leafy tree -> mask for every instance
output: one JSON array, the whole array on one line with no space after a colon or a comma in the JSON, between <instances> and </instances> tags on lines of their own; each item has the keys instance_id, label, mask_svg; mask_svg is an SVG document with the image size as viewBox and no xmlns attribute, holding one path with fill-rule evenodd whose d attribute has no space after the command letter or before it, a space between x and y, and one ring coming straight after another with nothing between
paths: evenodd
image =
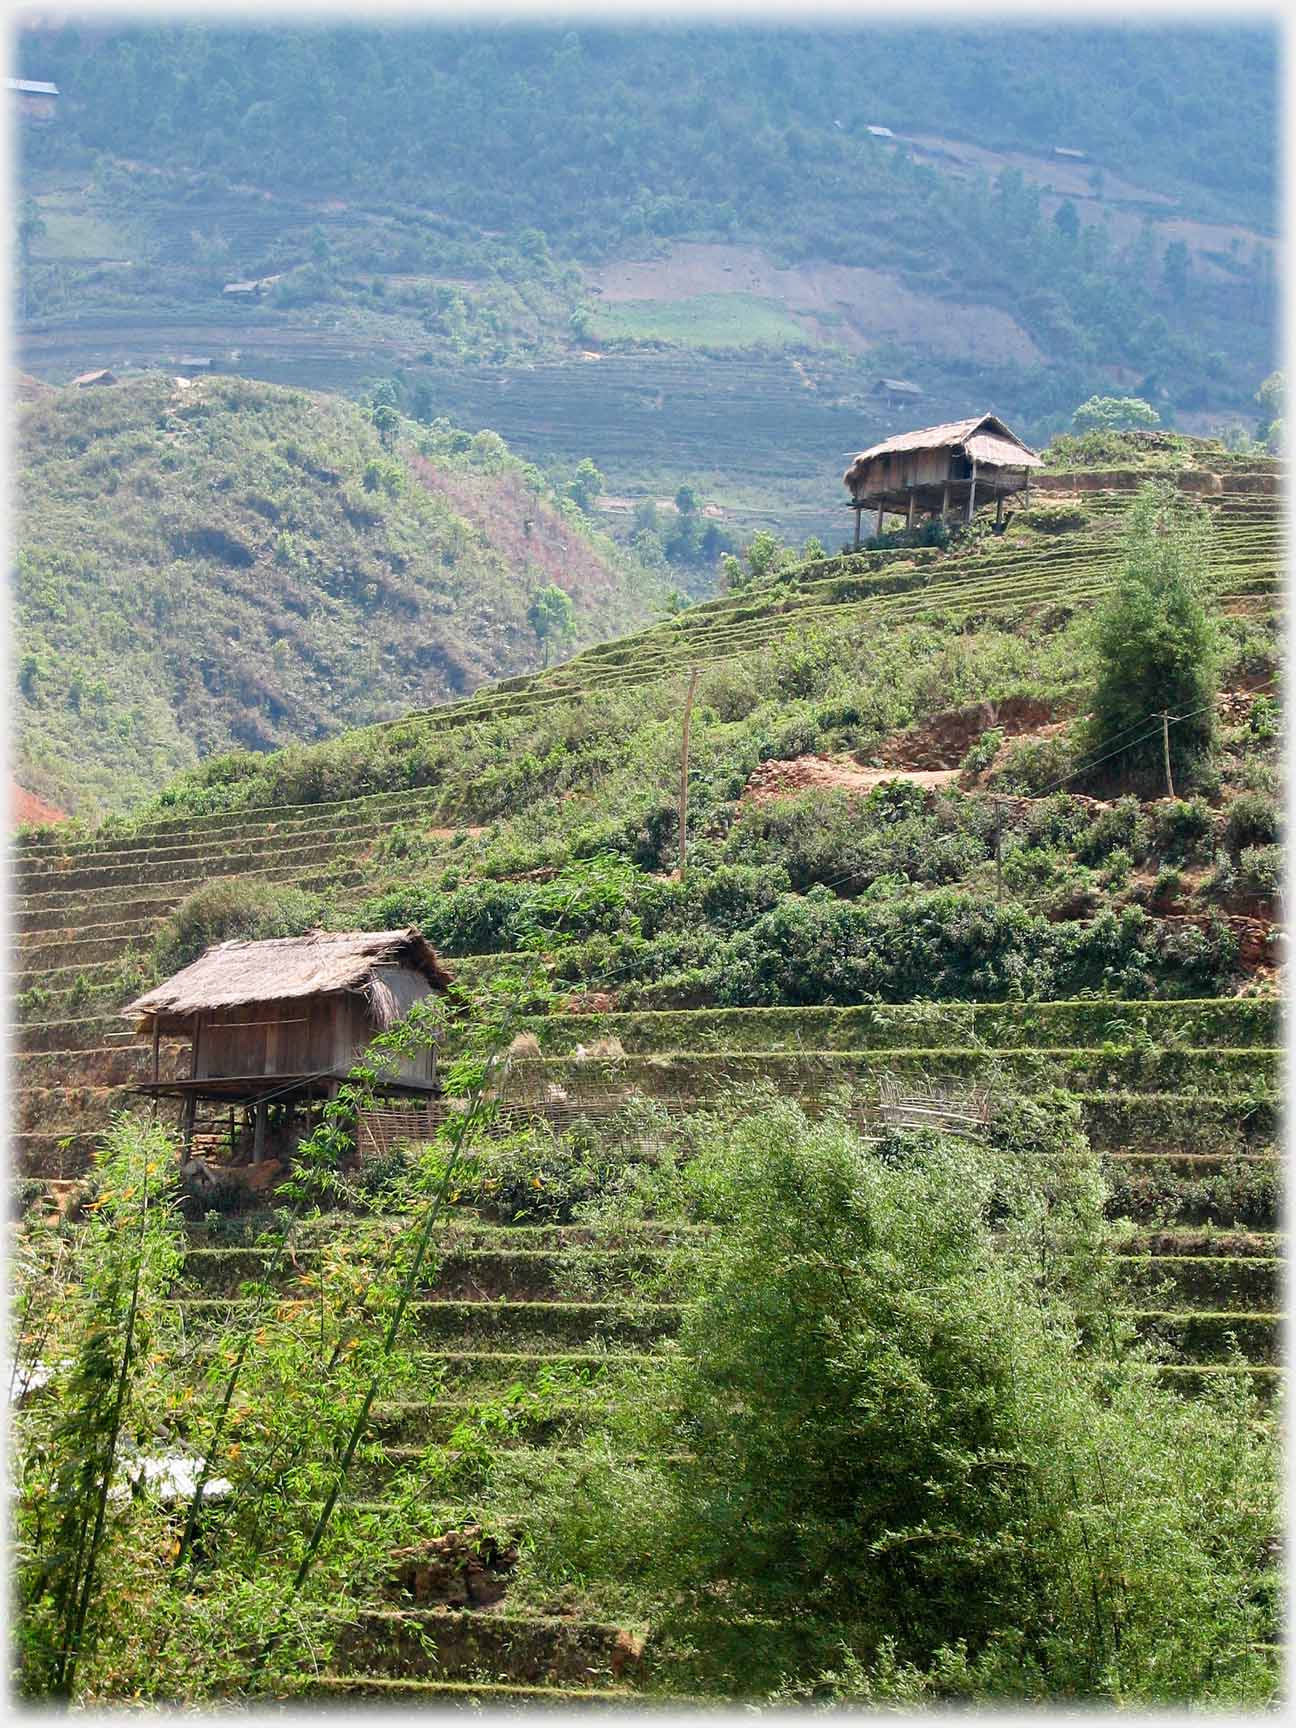
<instances>
[{"instance_id":1,"label":"leafy tree","mask_svg":"<svg viewBox=\"0 0 1296 1728\"><path fill-rule=\"evenodd\" d=\"M393 449L399 429L400 417L396 409L387 402L381 402L372 410L372 420L380 441L384 449L389 451Z\"/></svg>"},{"instance_id":2,"label":"leafy tree","mask_svg":"<svg viewBox=\"0 0 1296 1728\"><path fill-rule=\"evenodd\" d=\"M1176 782L1188 783L1207 760L1215 743L1220 636L1209 606L1210 517L1202 506L1186 500L1167 482L1144 484L1126 515L1123 569L1093 625L1099 675L1083 744L1090 754L1107 758L1096 772L1129 774L1153 782L1163 767L1163 734L1157 717L1165 711L1177 720L1170 728L1170 754Z\"/></svg>"},{"instance_id":3,"label":"leafy tree","mask_svg":"<svg viewBox=\"0 0 1296 1728\"><path fill-rule=\"evenodd\" d=\"M34 197L29 195L23 198L19 211L17 226L18 247L20 260L24 265L29 264L33 247L47 232L47 225Z\"/></svg>"},{"instance_id":4,"label":"leafy tree","mask_svg":"<svg viewBox=\"0 0 1296 1728\"><path fill-rule=\"evenodd\" d=\"M682 484L678 489L675 495L675 501L677 508L681 515L688 515L695 514L699 508L699 502L697 494L694 488L687 484Z\"/></svg>"},{"instance_id":5,"label":"leafy tree","mask_svg":"<svg viewBox=\"0 0 1296 1728\"><path fill-rule=\"evenodd\" d=\"M1280 453L1283 442L1283 415L1285 388L1285 372L1280 370L1273 373L1263 381L1254 398L1262 411L1262 417L1257 427L1256 437L1268 446L1271 452Z\"/></svg>"},{"instance_id":6,"label":"leafy tree","mask_svg":"<svg viewBox=\"0 0 1296 1728\"><path fill-rule=\"evenodd\" d=\"M587 514L594 509L598 498L605 488L605 478L591 459L587 457L580 462L567 489L567 495Z\"/></svg>"},{"instance_id":7,"label":"leafy tree","mask_svg":"<svg viewBox=\"0 0 1296 1728\"><path fill-rule=\"evenodd\" d=\"M1093 396L1076 409L1073 416L1073 426L1077 433L1153 428L1161 423L1157 412L1148 402L1136 397L1111 397Z\"/></svg>"},{"instance_id":8,"label":"leafy tree","mask_svg":"<svg viewBox=\"0 0 1296 1728\"><path fill-rule=\"evenodd\" d=\"M1186 297L1189 278L1190 256L1186 244L1179 239L1167 245L1162 264L1163 279L1166 291L1174 302L1181 303Z\"/></svg>"},{"instance_id":9,"label":"leafy tree","mask_svg":"<svg viewBox=\"0 0 1296 1728\"><path fill-rule=\"evenodd\" d=\"M797 1692L967 1697L1152 1699L1265 1696L1265 1661L1249 1645L1265 1636L1269 1610L1255 1589L1260 1551L1277 1526L1273 1447L1241 1377L1197 1401L1158 1386L1114 1313L1102 1177L1065 1094L1002 1107L981 1144L928 1132L895 1134L870 1147L837 1115L815 1123L773 1092L748 1099L739 1119L696 1134L689 1160L646 1171L629 1195L593 1209L605 1222L628 1213L714 1224L706 1256L679 1252L668 1269L684 1297L678 1348L658 1370L641 1370L627 1437L644 1463L633 1472L594 1439L581 1462L579 1507L566 1477L532 1513L530 1534L541 1564L638 1576L665 1601L659 1640L668 1653L673 1635L717 1688L750 1694L782 1671ZM766 1621L764 1647L736 1645L727 1632L746 1614Z\"/></svg>"},{"instance_id":10,"label":"leafy tree","mask_svg":"<svg viewBox=\"0 0 1296 1728\"><path fill-rule=\"evenodd\" d=\"M1053 217L1054 227L1068 244L1075 244L1079 237L1081 224L1074 201L1067 199L1059 207Z\"/></svg>"},{"instance_id":11,"label":"leafy tree","mask_svg":"<svg viewBox=\"0 0 1296 1728\"><path fill-rule=\"evenodd\" d=\"M552 647L570 639L574 629L574 607L570 596L557 585L551 584L539 589L533 597L527 612L528 622L544 649L544 665L549 666Z\"/></svg>"}]
</instances>

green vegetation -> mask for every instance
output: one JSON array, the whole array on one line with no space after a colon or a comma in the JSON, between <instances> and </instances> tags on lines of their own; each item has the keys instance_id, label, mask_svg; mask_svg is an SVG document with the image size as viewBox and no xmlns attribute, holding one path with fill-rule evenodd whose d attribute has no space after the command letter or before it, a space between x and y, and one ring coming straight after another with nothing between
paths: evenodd
<instances>
[{"instance_id":1,"label":"green vegetation","mask_svg":"<svg viewBox=\"0 0 1296 1728\"><path fill-rule=\"evenodd\" d=\"M844 1697L862 1702L968 1699L1265 1699L1272 1685L1268 1661L1254 1649L1272 1625L1255 1560L1276 1527L1274 1448L1240 1385L1191 1406L1150 1382L1111 1301L1099 1173L1065 1104L1006 1111L984 1148L926 1133L865 1146L840 1118L810 1125L793 1104L753 1097L743 1120L698 1135L687 1161L646 1166L628 1195L589 1202L586 1216L716 1224L705 1258L684 1247L643 1288L659 1293L664 1278L683 1301L677 1353L627 1378L615 1450L598 1431L582 1442L573 1497L570 1465L546 1471L546 1490L526 1516L527 1564L551 1591L573 1583L622 1614L651 1607L659 1664L722 1694ZM740 1634L748 1614L764 1623L760 1652Z\"/></svg>"},{"instance_id":2,"label":"green vegetation","mask_svg":"<svg viewBox=\"0 0 1296 1728\"><path fill-rule=\"evenodd\" d=\"M262 750L463 693L485 679L538 664L540 646L526 625L532 596L560 579L571 611L566 636L580 645L649 614L655 584L628 553L614 548L493 434L415 433L380 400L367 415L347 403L235 379L205 379L183 388L169 376L153 375L114 388L54 393L22 413L17 602L17 777L60 807L93 814L134 804L177 770L235 745Z\"/></svg>"},{"instance_id":3,"label":"green vegetation","mask_svg":"<svg viewBox=\"0 0 1296 1728\"><path fill-rule=\"evenodd\" d=\"M1270 30L894 29L868 32L869 96L861 101L855 56L834 30L582 29L129 27L87 32L74 25L22 33L19 63L73 91L56 125L24 136L24 177L50 223L23 282L29 317L60 326L62 353L81 352L144 305L225 353L239 347L248 305L222 296L229 280L271 281L258 305L257 362L269 376L356 390L395 352L409 383L467 424L492 424L501 382L530 399L527 431L510 415L510 439L531 456L592 454L622 488L644 472L644 438L635 424L626 462L624 374L574 360L596 335L670 343L705 400L743 381L767 414L769 377L751 369L763 346L808 346L822 359L821 378L783 380L811 398L813 439L740 423L736 439L758 444L807 499L821 472L816 452L839 444L833 401L870 416L856 363L832 352L840 330L740 291L689 298L672 286L635 310L594 304L586 271L608 259L644 259L682 242L762 247L777 266L863 266L950 303L951 319L993 312L1016 326L997 360L952 353L917 330L864 332L880 366L916 374L950 415L991 396L1034 438L1065 425L1076 402L1108 387L1113 365L1135 373L1134 392L1184 413L1238 413L1273 366L1276 87ZM692 473L714 452L702 413L681 412L675 373L648 358L631 372L633 398L673 397L673 461ZM1249 228L1250 235L1166 235L1159 219ZM571 389L594 396L598 424L562 410ZM67 249L68 191L92 228ZM1053 156L1059 134L1087 155L1080 165ZM846 208L873 211L868 227L841 220ZM526 376L538 360L554 366L554 377ZM991 155L950 163L970 145Z\"/></svg>"},{"instance_id":4,"label":"green vegetation","mask_svg":"<svg viewBox=\"0 0 1296 1728\"><path fill-rule=\"evenodd\" d=\"M1095 621L1099 671L1085 744L1107 775L1139 775L1146 785L1156 772L1172 773L1178 785L1190 784L1208 768L1217 730L1215 708L1218 692L1218 629L1211 612L1209 518L1203 507L1184 503L1172 487L1149 485L1141 491L1126 516L1125 568ZM1155 721L1164 714L1176 723L1165 732Z\"/></svg>"},{"instance_id":5,"label":"green vegetation","mask_svg":"<svg viewBox=\"0 0 1296 1728\"><path fill-rule=\"evenodd\" d=\"M1279 859L1276 504L1266 471L1148 433L1100 433L1126 442L1119 473L1006 528L828 558L752 536L740 586L537 674L316 745L211 758L129 818L20 835L16 876L18 1365L53 1369L16 1406L16 1563L25 1689L90 1702L373 1698L390 1703L674 1700L1265 1705L1278 1695L1277 1388L1281 1373L1280 1016L1269 940ZM438 1035L447 1108L354 1159L351 1142L377 1056L268 1192L189 1166L179 1186L166 1136L128 1120L97 1144L153 1060L116 1011L160 972L223 936L282 934L316 921L333 928L419 923L445 955L458 989L393 1040ZM1104 597L1182 556L1154 527L1165 498L1135 490L1146 469L1208 467L1220 713L1196 790L1146 798L1137 773L1084 797ZM419 470L384 390L370 392L374 499L403 500ZM501 441L428 425L423 459L462 477L504 472ZM687 871L676 876L682 694L694 666ZM118 1493L142 1457L182 1457L190 1485ZM168 1271L141 1279L136 1352L123 1349L135 1260ZM601 476L566 470L552 483L573 514ZM163 1073L183 1071L184 1045L163 1041Z\"/></svg>"},{"instance_id":6,"label":"green vegetation","mask_svg":"<svg viewBox=\"0 0 1296 1728\"><path fill-rule=\"evenodd\" d=\"M748 294L704 294L679 302L644 300L600 304L589 320L589 336L603 344L656 343L715 349L788 348L802 349L808 345L807 331L790 316L779 302Z\"/></svg>"}]
</instances>

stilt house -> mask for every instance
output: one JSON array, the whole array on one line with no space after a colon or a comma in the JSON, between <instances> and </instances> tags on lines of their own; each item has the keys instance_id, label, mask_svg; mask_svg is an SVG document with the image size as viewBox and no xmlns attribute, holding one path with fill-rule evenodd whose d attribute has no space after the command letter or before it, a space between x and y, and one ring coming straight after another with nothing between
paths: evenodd
<instances>
[{"instance_id":1,"label":"stilt house","mask_svg":"<svg viewBox=\"0 0 1296 1728\"><path fill-rule=\"evenodd\" d=\"M191 1144L201 1106L208 1126L227 1133L235 1151L250 1135L252 1162L261 1162L272 1132L275 1152L286 1152L343 1083L375 1037L398 1021L414 1003L449 986L450 975L417 928L398 931L333 933L317 931L299 938L228 942L218 945L122 1010L153 1042L152 1079L137 1089L146 1095L180 1099L185 1144ZM376 1089L389 1096L430 1097L438 1091L434 1049L428 1047L400 1061L385 1074ZM188 1073L168 1080L159 1074L159 1044L163 1036L189 1041Z\"/></svg>"},{"instance_id":2,"label":"stilt house","mask_svg":"<svg viewBox=\"0 0 1296 1728\"><path fill-rule=\"evenodd\" d=\"M984 415L899 435L860 452L844 475L855 517L855 546L860 545L862 512L876 509L876 531L881 534L886 513L903 514L907 526L913 526L920 514L946 516L954 509L969 522L979 506L995 501L997 522L1002 523L1004 498L1022 492L1029 503L1030 469L1042 466L1042 459L994 415Z\"/></svg>"}]
</instances>

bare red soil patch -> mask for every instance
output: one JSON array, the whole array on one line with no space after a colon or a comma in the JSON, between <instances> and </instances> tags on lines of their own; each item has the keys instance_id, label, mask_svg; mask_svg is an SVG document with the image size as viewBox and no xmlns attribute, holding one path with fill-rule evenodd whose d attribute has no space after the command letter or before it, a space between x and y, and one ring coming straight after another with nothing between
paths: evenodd
<instances>
[{"instance_id":1,"label":"bare red soil patch","mask_svg":"<svg viewBox=\"0 0 1296 1728\"><path fill-rule=\"evenodd\" d=\"M44 825L68 820L67 813L47 803L11 779L10 790L11 828L26 824Z\"/></svg>"}]
</instances>

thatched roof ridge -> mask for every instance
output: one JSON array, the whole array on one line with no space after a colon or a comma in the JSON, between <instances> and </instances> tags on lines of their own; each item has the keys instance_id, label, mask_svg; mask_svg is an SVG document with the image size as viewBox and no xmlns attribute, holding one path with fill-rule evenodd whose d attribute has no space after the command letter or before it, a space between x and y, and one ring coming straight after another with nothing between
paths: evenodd
<instances>
[{"instance_id":1,"label":"thatched roof ridge","mask_svg":"<svg viewBox=\"0 0 1296 1728\"><path fill-rule=\"evenodd\" d=\"M374 977L378 968L405 966L421 973L435 989L446 989L451 976L431 946L415 927L393 931L333 933L318 930L301 937L250 941L229 941L210 948L200 958L120 1011L127 1018L154 1016L183 1017L212 1009L238 1007L257 1002L272 1002L362 989L381 1002L383 980Z\"/></svg>"},{"instance_id":2,"label":"thatched roof ridge","mask_svg":"<svg viewBox=\"0 0 1296 1728\"><path fill-rule=\"evenodd\" d=\"M969 456L991 465L1042 466L1042 458L1028 447L996 415L982 415L904 433L862 451L854 460L844 477L845 485L852 486L853 477L861 476L863 467L878 457L914 450L965 447Z\"/></svg>"}]
</instances>

